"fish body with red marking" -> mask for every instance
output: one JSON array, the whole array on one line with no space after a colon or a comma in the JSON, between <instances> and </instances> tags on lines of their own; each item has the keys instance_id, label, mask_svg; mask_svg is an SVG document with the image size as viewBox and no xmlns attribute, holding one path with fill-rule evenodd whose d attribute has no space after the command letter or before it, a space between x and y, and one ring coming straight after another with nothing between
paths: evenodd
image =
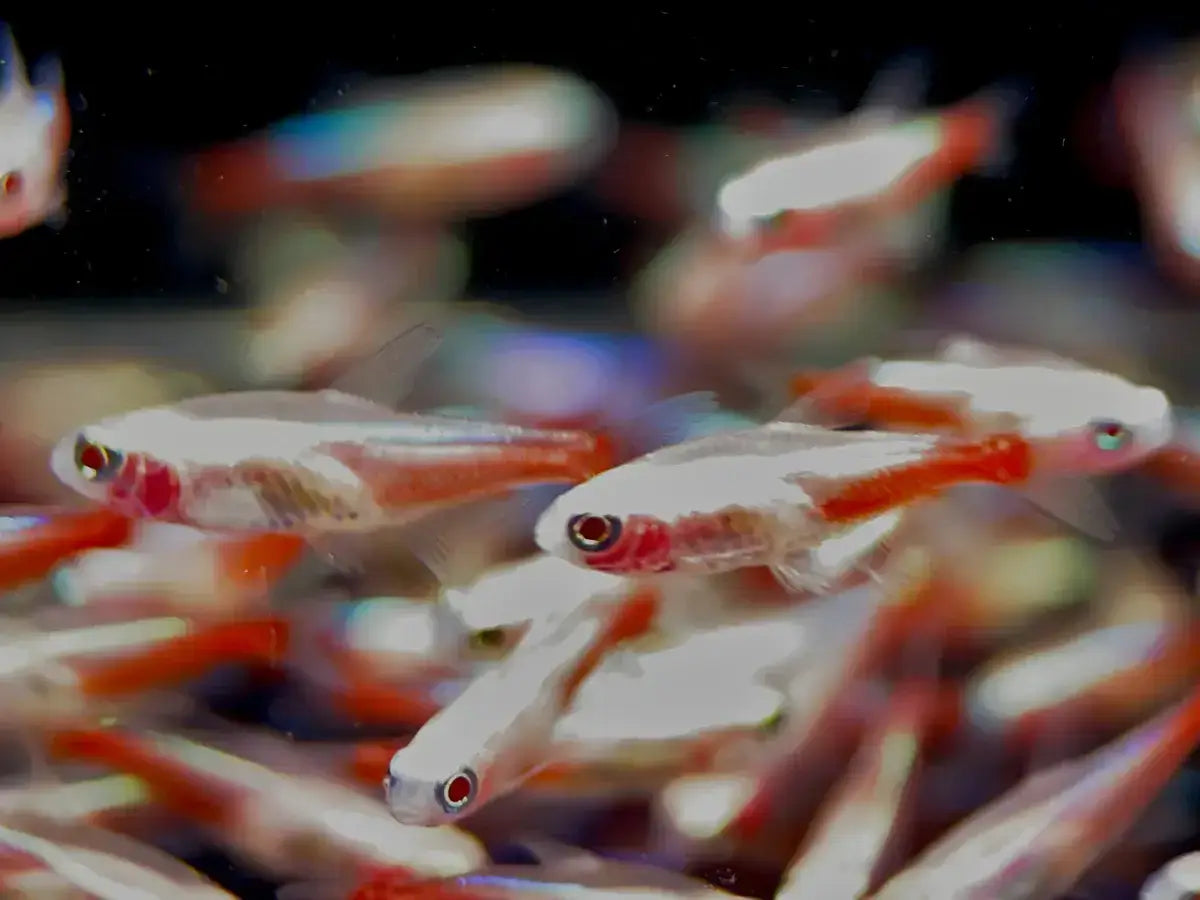
<instances>
[{"instance_id":1,"label":"fish body with red marking","mask_svg":"<svg viewBox=\"0 0 1200 900\"><path fill-rule=\"evenodd\" d=\"M64 438L52 452L51 467L63 482L84 495L130 516L176 522L204 529L309 533L363 531L411 522L424 513L535 484L581 482L611 464L606 439L581 431L535 429L399 412L338 391L278 392L214 395L110 418Z\"/></svg>"},{"instance_id":2,"label":"fish body with red marking","mask_svg":"<svg viewBox=\"0 0 1200 900\"><path fill-rule=\"evenodd\" d=\"M70 140L70 114L63 86L61 70L55 61L42 65L34 83L30 82L23 60L7 27L0 24L0 58L5 64L0 71L0 180L0 237L13 236L48 221L57 221L65 215L66 189L64 178L64 160Z\"/></svg>"},{"instance_id":3,"label":"fish body with red marking","mask_svg":"<svg viewBox=\"0 0 1200 900\"><path fill-rule=\"evenodd\" d=\"M635 590L618 601L599 607L585 606L561 622L532 630L503 663L477 678L457 698L426 723L411 742L393 756L384 783L388 805L397 819L409 825L441 825L475 810L493 798L511 790L540 767L549 762L554 726L573 701L581 685L621 641L644 634L652 626L659 600L656 590Z\"/></svg>"},{"instance_id":4,"label":"fish body with red marking","mask_svg":"<svg viewBox=\"0 0 1200 900\"><path fill-rule=\"evenodd\" d=\"M803 591L821 587L856 568L897 529L904 508L962 482L1021 483L1031 474L1035 449L1017 435L994 435L980 441L874 432L839 432L778 420L753 429L718 434L666 448L606 472L560 496L541 516L534 537L543 550L586 567L614 573L647 575L670 572L712 573L754 566L770 566L783 583Z\"/></svg>"}]
</instances>

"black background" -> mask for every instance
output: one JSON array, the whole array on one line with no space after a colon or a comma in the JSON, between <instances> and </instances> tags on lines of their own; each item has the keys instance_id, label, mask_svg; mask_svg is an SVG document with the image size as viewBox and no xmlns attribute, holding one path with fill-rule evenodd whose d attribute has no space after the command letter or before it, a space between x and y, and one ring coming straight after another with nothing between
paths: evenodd
<instances>
[{"instance_id":1,"label":"black background","mask_svg":"<svg viewBox=\"0 0 1200 900\"><path fill-rule=\"evenodd\" d=\"M788 103L825 92L851 110L878 69L905 50L926 51L931 65L930 104L950 102L1003 78L1020 77L1031 89L1019 126L1017 160L1004 180L967 180L955 196L955 238L961 243L1028 237L1137 240L1137 210L1126 190L1102 185L1084 159L1109 143L1102 117L1082 118L1122 58L1197 33L1200 16L1141 22L1130 15L1005 17L992 5L942 15L880 14L857 4L838 15L806 13L803 6L736 4L701 14L653 6L631 13L602 6L549 7L553 14L520 16L496 7L413 8L407 4L386 16L323 6L236 18L223 11L203 16L178 8L149 17L83 19L55 5L9 17L27 62L49 51L62 56L74 117L68 225L59 233L43 228L0 242L0 297L13 301L115 303L134 298L175 303L238 303L238 284L218 295L218 278L230 278L226 253L200 240L172 191L178 159L213 142L236 138L315 105L362 78L411 74L442 66L518 61L566 67L599 85L626 119L682 125L710 119L733 92L752 90ZM614 217L585 191L576 189L524 210L465 226L473 247L472 285L484 291L604 289L621 279L614 251L629 243L637 224Z\"/></svg>"}]
</instances>

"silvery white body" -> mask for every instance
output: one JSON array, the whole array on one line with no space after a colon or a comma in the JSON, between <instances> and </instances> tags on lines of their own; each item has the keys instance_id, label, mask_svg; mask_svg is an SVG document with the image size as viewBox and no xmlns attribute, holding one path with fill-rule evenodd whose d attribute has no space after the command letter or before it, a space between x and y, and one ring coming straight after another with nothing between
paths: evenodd
<instances>
[{"instance_id":1,"label":"silvery white body","mask_svg":"<svg viewBox=\"0 0 1200 900\"><path fill-rule=\"evenodd\" d=\"M691 548L682 540L673 561L676 570L709 573L756 565L783 567L812 572L831 566L839 568L870 550L900 522L897 515L888 514L847 527L824 521L815 509L814 498L806 484L838 485L864 479L878 471L928 460L938 440L935 436L833 431L787 422L773 422L755 429L720 434L669 447L603 473L565 492L543 513L535 529L535 540L544 551L586 565L568 537L567 524L578 514L610 515L622 520L637 516L654 518L674 529L691 518L744 513L745 531L719 546ZM819 549L832 538L846 539L826 561L818 558Z\"/></svg>"}]
</instances>

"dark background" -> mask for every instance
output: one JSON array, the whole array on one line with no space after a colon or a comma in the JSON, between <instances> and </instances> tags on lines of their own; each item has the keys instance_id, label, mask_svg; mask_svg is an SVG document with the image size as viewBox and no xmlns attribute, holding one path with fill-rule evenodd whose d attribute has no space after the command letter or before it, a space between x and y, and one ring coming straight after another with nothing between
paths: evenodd
<instances>
[{"instance_id":1,"label":"dark background","mask_svg":"<svg viewBox=\"0 0 1200 900\"><path fill-rule=\"evenodd\" d=\"M681 125L701 123L720 111L721 100L738 91L757 91L786 102L825 92L851 110L880 66L909 50L927 51L931 67L930 104L950 102L1003 78L1020 77L1032 90L1017 133L1018 158L1004 180L968 179L955 194L954 240L961 243L1032 237L1137 240L1137 210L1125 189L1103 185L1086 161L1112 144L1102 116L1090 115L1120 59L1200 32L1200 16L1141 21L1131 15L1004 17L996 6L973 6L951 15L880 14L859 3L837 16L805 12L803 5L734 4L703 14L656 7L629 14L603 5L554 7L552 16L517 15L492 7L437 10L406 5L390 16L359 15L324 6L278 15L255 12L250 22L218 11L204 17L180 9L150 17L83 19L54 5L9 18L28 63L47 51L61 55L74 114L68 224L60 233L43 228L0 242L0 296L10 301L116 303L133 298L174 304L239 302L238 284L218 295L218 278L230 279L224 249L201 239L173 192L176 165L188 151L241 136L314 106L362 78L420 73L431 68L508 61L541 63L570 69L599 85L626 119ZM574 190L527 209L465 226L473 247L472 287L485 291L604 289L621 278L613 250L630 242L637 223L615 219L583 190Z\"/></svg>"}]
</instances>

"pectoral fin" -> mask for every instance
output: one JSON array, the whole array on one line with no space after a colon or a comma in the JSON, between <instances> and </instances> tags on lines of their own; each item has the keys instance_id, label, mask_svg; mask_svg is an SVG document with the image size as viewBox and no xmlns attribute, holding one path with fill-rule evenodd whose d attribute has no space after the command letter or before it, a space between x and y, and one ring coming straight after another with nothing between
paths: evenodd
<instances>
[{"instance_id":1,"label":"pectoral fin","mask_svg":"<svg viewBox=\"0 0 1200 900\"><path fill-rule=\"evenodd\" d=\"M1081 478L1034 478L1020 491L1024 497L1048 515L1087 535L1104 542L1112 541L1119 532L1119 524L1107 503L1091 483Z\"/></svg>"}]
</instances>

